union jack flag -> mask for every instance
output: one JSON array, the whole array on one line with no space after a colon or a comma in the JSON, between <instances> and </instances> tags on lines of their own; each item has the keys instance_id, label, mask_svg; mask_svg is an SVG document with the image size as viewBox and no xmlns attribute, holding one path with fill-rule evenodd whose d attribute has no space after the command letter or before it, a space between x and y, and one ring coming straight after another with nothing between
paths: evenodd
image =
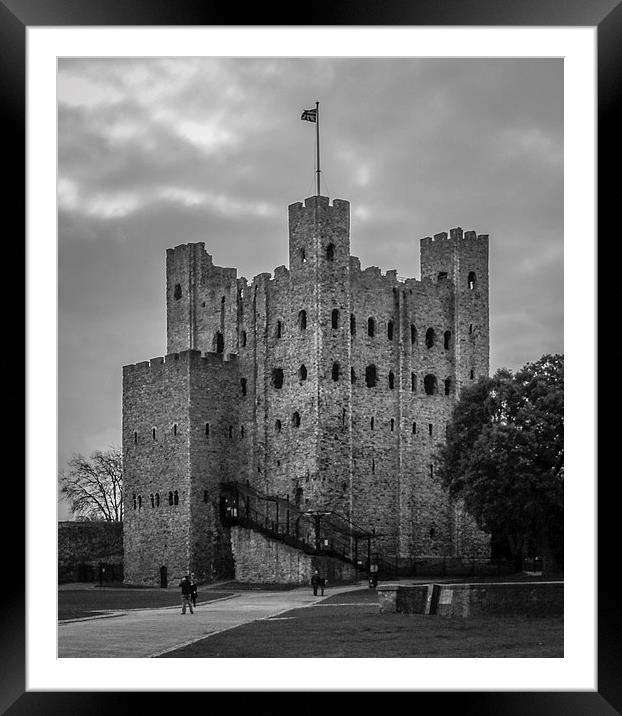
<instances>
[{"instance_id":1,"label":"union jack flag","mask_svg":"<svg viewBox=\"0 0 622 716\"><path fill-rule=\"evenodd\" d=\"M303 111L301 115L301 120L304 120L312 122L317 122L317 109L315 108L313 109L308 109Z\"/></svg>"}]
</instances>

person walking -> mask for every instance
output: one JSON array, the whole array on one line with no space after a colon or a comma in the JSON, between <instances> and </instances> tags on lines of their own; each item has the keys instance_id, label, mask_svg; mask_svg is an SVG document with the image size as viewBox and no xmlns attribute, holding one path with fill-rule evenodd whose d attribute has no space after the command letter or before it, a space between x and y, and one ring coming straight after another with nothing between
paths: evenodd
<instances>
[{"instance_id":1,"label":"person walking","mask_svg":"<svg viewBox=\"0 0 622 716\"><path fill-rule=\"evenodd\" d=\"M198 587L194 573L191 573L190 577L191 595L191 599L193 607L196 608L196 604L198 593Z\"/></svg>"},{"instance_id":2,"label":"person walking","mask_svg":"<svg viewBox=\"0 0 622 716\"><path fill-rule=\"evenodd\" d=\"M315 569L313 574L311 578L311 583L313 590L313 595L317 596L318 592L318 588L322 588L321 589L323 595L324 582L319 573L319 569Z\"/></svg>"},{"instance_id":3,"label":"person walking","mask_svg":"<svg viewBox=\"0 0 622 716\"><path fill-rule=\"evenodd\" d=\"M182 603L182 615L186 615L186 607L189 607L190 613L193 614L194 613L192 604L191 597L192 590L190 580L188 575L184 575L179 585L181 589Z\"/></svg>"}]
</instances>

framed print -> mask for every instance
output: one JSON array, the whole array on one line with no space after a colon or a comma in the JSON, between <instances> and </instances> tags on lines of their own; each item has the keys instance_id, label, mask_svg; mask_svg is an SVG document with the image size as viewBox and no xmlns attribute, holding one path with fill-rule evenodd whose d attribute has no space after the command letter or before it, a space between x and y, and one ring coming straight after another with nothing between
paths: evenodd
<instances>
[{"instance_id":1,"label":"framed print","mask_svg":"<svg viewBox=\"0 0 622 716\"><path fill-rule=\"evenodd\" d=\"M601 180L596 195L596 89L598 104L599 178L612 159L605 147L615 145L611 100L619 72L619 9L615 2L524 5L519 3L428 4L406 10L391 2L380 10L331 8L318 24L248 11L245 24L231 23L228 11L180 3L154 7L150 4L33 3L2 0L4 99L13 132L25 137L26 170L17 158L9 206L26 221L27 440L25 558L10 571L26 583L26 605L13 595L5 609L3 707L9 714L126 707L118 692L309 692L312 705L328 692L409 691L479 712L608 713L622 708L617 680L620 664L613 592L602 584L616 521L604 518L610 485L596 480L596 216L600 229L615 203L612 183ZM526 364L514 356L566 353L564 592L563 657L458 659L441 652L434 658L284 658L276 652L271 658L139 658L168 655L167 648L118 654L62 652L57 617L57 522L69 518L57 499L56 475L72 453L121 441L121 381L131 373L180 353L171 317L186 289L161 270L164 254L171 266L178 248L203 243L210 269L249 277L285 275L283 238L298 202L314 196L346 204L363 262L410 275L428 270L424 253L419 268L412 257L412 240L465 222L466 233L486 232L477 212L501 235L491 267L491 295L496 292L496 315L491 320L490 369ZM169 492L134 490L135 509L178 504L174 485ZM123 430L124 440L157 439L155 421ZM209 122L202 120L201 98L215 91ZM140 582L141 557L131 564L127 557L123 568ZM462 113L463 123L447 123L443 140L442 114ZM229 353L225 329L220 348L214 333L213 352ZM332 363L332 382L340 379L345 359ZM306 248L290 243L290 267ZM270 364L270 390L284 380ZM229 439L249 426L242 421L229 426ZM425 524L429 542L442 526ZM303 473L291 491L308 490ZM265 465L258 458L251 469L264 477ZM339 258L338 239L325 257ZM156 304L170 287L167 309ZM344 316L332 310L332 331ZM416 117L419 135L403 120ZM410 243L394 239L412 229ZM390 336L394 324L377 323ZM211 420L200 418L205 437ZM200 337L202 317L192 324ZM28 190L23 204L21 175Z\"/></svg>"}]
</instances>

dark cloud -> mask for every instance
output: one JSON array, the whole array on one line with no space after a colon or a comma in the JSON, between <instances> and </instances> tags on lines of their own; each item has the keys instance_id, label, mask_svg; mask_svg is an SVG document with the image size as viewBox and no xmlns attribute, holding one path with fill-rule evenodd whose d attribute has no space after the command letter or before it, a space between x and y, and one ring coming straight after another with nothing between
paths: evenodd
<instances>
[{"instance_id":1,"label":"dark cloud","mask_svg":"<svg viewBox=\"0 0 622 716\"><path fill-rule=\"evenodd\" d=\"M248 278L287 262L287 205L314 193L314 125L299 120L301 110L321 101L323 193L352 201L352 252L366 265L398 270L400 276L418 276L418 238L457 226L491 234L491 368L516 367L549 351L563 351L563 60L548 59L250 59L164 58L156 59L62 59L59 64L59 457L62 464L74 450L91 451L105 439L119 442L121 366L165 352L164 267L166 247L202 240L217 264L237 267Z\"/></svg>"}]
</instances>

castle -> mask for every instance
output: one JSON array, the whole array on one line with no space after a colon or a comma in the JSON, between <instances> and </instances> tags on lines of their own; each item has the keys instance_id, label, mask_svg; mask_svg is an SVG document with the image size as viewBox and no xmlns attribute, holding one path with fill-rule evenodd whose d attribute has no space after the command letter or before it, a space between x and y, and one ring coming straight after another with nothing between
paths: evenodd
<instances>
[{"instance_id":1,"label":"castle","mask_svg":"<svg viewBox=\"0 0 622 716\"><path fill-rule=\"evenodd\" d=\"M376 535L376 548L397 561L420 555L490 555L489 536L479 531L470 516L447 496L434 477L434 454L461 389L489 372L488 236L457 228L420 240L421 279L398 279L397 272L371 267L362 270L359 259L350 255L350 207L347 201L317 195L289 206L289 265L256 276L250 283L233 269L215 266L203 243L187 244L166 250L167 355L123 368L124 523L125 579L129 583L156 584L166 572L172 579L193 570L200 579L211 579L228 556L237 570L245 560L243 539L222 520L222 485L244 484L258 494L276 497L308 514L335 513ZM308 563L295 579L304 580Z\"/></svg>"}]
</instances>

